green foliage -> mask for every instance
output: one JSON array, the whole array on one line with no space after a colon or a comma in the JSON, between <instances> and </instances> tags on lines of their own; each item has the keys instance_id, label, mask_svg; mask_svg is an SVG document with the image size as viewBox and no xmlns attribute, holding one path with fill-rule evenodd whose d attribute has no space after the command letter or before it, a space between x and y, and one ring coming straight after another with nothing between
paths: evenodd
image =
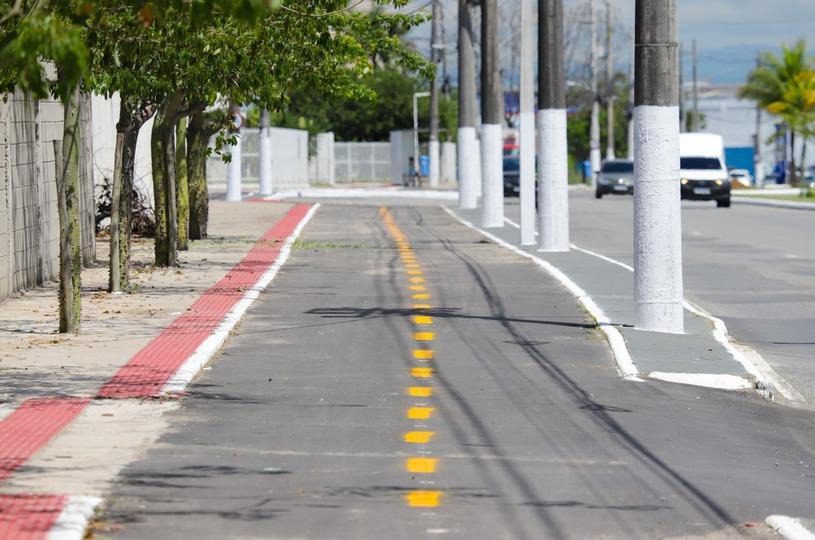
<instances>
[{"instance_id":1,"label":"green foliage","mask_svg":"<svg viewBox=\"0 0 815 540\"><path fill-rule=\"evenodd\" d=\"M590 92L584 87L575 86L568 88L567 95L568 120L567 131L569 155L577 164L589 158L590 147L590 129L592 100ZM615 151L617 155L626 155L627 149L628 106L630 82L626 76L618 73L614 79L614 94L615 98L614 117L614 133ZM607 108L601 105L599 121L601 130L600 137L602 148L607 136Z\"/></svg>"}]
</instances>

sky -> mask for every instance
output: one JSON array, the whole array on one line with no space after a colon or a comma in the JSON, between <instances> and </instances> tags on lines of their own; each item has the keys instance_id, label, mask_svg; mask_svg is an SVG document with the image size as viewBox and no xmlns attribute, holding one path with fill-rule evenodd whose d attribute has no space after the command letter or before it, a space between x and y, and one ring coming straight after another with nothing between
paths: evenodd
<instances>
[{"instance_id":1,"label":"sky","mask_svg":"<svg viewBox=\"0 0 815 540\"><path fill-rule=\"evenodd\" d=\"M700 78L716 83L739 83L743 81L760 51L777 51L783 43L792 44L802 38L807 41L809 49L815 54L815 0L677 0L679 21L679 37L685 49L688 60L692 39L697 39ZM457 0L443 0L446 16L445 25L452 50L450 60L455 64L455 15L457 11ZM620 22L633 30L635 0L610 0ZM429 23L413 32L419 39L420 48L429 32ZM520 5L518 0L497 0L503 10L512 5ZM564 0L566 9L586 0ZM415 8L427 4L427 0L414 0L410 6ZM596 0L599 8L605 4L605 0ZM690 62L686 62L686 71L689 76ZM628 58L620 60L627 64Z\"/></svg>"}]
</instances>

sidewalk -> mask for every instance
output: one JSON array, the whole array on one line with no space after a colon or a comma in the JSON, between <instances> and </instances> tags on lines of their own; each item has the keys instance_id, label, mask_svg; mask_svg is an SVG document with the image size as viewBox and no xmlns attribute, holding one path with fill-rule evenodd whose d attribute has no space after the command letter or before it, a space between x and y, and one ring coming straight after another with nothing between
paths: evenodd
<instances>
[{"instance_id":1,"label":"sidewalk","mask_svg":"<svg viewBox=\"0 0 815 540\"><path fill-rule=\"evenodd\" d=\"M212 355L259 291L272 279L286 257L295 233L312 213L310 205L236 205L214 201L211 206L210 239L192 243L192 250L180 253L180 268L156 269L151 266L152 240L136 240L133 251L133 294L111 295L106 292L106 244L100 241L98 265L83 272L83 327L80 336L56 335L56 293L51 285L4 303L3 332L0 336L0 375L4 390L0 431L0 537L43 538L50 532L64 534L66 538L82 538L89 517L116 474L158 438L165 424L164 413L177 407L177 399L149 399L170 391L179 392Z\"/></svg>"}]
</instances>

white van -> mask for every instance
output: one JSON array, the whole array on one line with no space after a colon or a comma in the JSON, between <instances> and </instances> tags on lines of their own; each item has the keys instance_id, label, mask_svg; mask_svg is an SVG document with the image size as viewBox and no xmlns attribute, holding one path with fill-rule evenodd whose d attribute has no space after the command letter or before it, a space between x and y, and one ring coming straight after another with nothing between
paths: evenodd
<instances>
[{"instance_id":1,"label":"white van","mask_svg":"<svg viewBox=\"0 0 815 540\"><path fill-rule=\"evenodd\" d=\"M718 207L729 207L731 199L731 185L728 172L725 165L723 139L720 135L704 133L680 133L680 162L681 198L691 200L715 200Z\"/></svg>"}]
</instances>

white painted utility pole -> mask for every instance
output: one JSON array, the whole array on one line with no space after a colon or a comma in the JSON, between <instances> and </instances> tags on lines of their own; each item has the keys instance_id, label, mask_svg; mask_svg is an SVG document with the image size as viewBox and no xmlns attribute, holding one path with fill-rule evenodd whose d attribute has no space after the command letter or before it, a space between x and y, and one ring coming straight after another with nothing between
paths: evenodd
<instances>
[{"instance_id":1,"label":"white painted utility pole","mask_svg":"<svg viewBox=\"0 0 815 540\"><path fill-rule=\"evenodd\" d=\"M442 76L440 68L440 57L441 37L440 33L441 27L441 0L432 0L432 20L430 60L435 69L434 77L431 82L430 99L430 118L428 150L429 160L429 186L437 189L439 185L440 167L439 120L439 80Z\"/></svg>"},{"instance_id":2,"label":"white painted utility pole","mask_svg":"<svg viewBox=\"0 0 815 540\"><path fill-rule=\"evenodd\" d=\"M261 116L261 127L259 133L259 172L260 176L259 183L259 191L261 196L267 196L271 195L273 191L272 180L272 144L270 132L270 118L268 110L264 109Z\"/></svg>"},{"instance_id":3,"label":"white painted utility pole","mask_svg":"<svg viewBox=\"0 0 815 540\"><path fill-rule=\"evenodd\" d=\"M697 44L695 38L692 43L692 66L693 88L693 98L692 121L692 132L700 132L700 127L699 105L698 96L698 72L697 49Z\"/></svg>"},{"instance_id":4,"label":"white painted utility pole","mask_svg":"<svg viewBox=\"0 0 815 540\"><path fill-rule=\"evenodd\" d=\"M482 199L481 226L495 228L504 226L503 189L503 172L502 101L501 80L498 59L497 27L498 21L497 0L481 0L481 102L482 114L481 137Z\"/></svg>"},{"instance_id":5,"label":"white painted utility pole","mask_svg":"<svg viewBox=\"0 0 815 540\"><path fill-rule=\"evenodd\" d=\"M232 135L236 137L236 144L228 146L231 155L231 159L227 166L227 185L226 200L230 202L240 202L242 199L242 176L241 164L242 160L241 153L241 144L242 146L240 127L242 123L242 118L236 110Z\"/></svg>"},{"instance_id":6,"label":"white painted utility pole","mask_svg":"<svg viewBox=\"0 0 815 540\"><path fill-rule=\"evenodd\" d=\"M520 216L520 245L535 245L535 222L536 218L535 201L536 194L535 185L535 124L534 101L534 79L533 36L534 24L532 4L533 0L521 0L520 83L519 140L520 152L519 158Z\"/></svg>"},{"instance_id":7,"label":"white painted utility pole","mask_svg":"<svg viewBox=\"0 0 815 540\"><path fill-rule=\"evenodd\" d=\"M760 105L756 104L756 130L755 134L754 167L753 183L755 187L762 187L765 179L763 156L763 144L761 130L761 123L762 117ZM760 67L760 58L757 58L756 63L757 67Z\"/></svg>"},{"instance_id":8,"label":"white painted utility pole","mask_svg":"<svg viewBox=\"0 0 815 540\"><path fill-rule=\"evenodd\" d=\"M473 209L477 207L480 178L480 154L477 142L476 125L476 80L472 22L468 0L458 0L458 61L459 83L459 122L457 138L457 148L459 200L459 207L463 209Z\"/></svg>"},{"instance_id":9,"label":"white painted utility pole","mask_svg":"<svg viewBox=\"0 0 815 540\"><path fill-rule=\"evenodd\" d=\"M615 145L614 104L616 97L614 91L614 71L612 49L612 13L610 0L605 0L606 18L606 93L607 115L607 134L606 159L615 159Z\"/></svg>"},{"instance_id":10,"label":"white painted utility pole","mask_svg":"<svg viewBox=\"0 0 815 540\"><path fill-rule=\"evenodd\" d=\"M418 113L418 99L422 97L429 97L431 92L418 92L413 94L413 136L414 158L414 167L417 172L417 177L419 176L420 166L420 153L419 136Z\"/></svg>"},{"instance_id":11,"label":"white painted utility pole","mask_svg":"<svg viewBox=\"0 0 815 540\"><path fill-rule=\"evenodd\" d=\"M679 124L678 53L676 15L676 0L636 0L636 46L635 145L634 234L634 284L635 324L639 329L680 334L684 331L681 216L679 172Z\"/></svg>"},{"instance_id":12,"label":"white painted utility pole","mask_svg":"<svg viewBox=\"0 0 815 540\"><path fill-rule=\"evenodd\" d=\"M569 251L568 163L567 128L565 89L565 72L563 20L563 0L539 0L538 55L538 110L537 115L538 143L539 251Z\"/></svg>"},{"instance_id":13,"label":"white painted utility pole","mask_svg":"<svg viewBox=\"0 0 815 540\"><path fill-rule=\"evenodd\" d=\"M629 77L629 101L628 105L629 117L627 124L627 159L633 161L634 157L634 125L633 116L635 96L635 87L634 50L632 46L631 53L631 59L629 69L630 72Z\"/></svg>"},{"instance_id":14,"label":"white painted utility pole","mask_svg":"<svg viewBox=\"0 0 815 540\"><path fill-rule=\"evenodd\" d=\"M589 0L590 18L590 58L591 90L592 106L590 128L590 161L592 172L591 184L594 189L601 167L600 135L599 116L598 82L597 80L598 40L597 31L596 0Z\"/></svg>"}]
</instances>

